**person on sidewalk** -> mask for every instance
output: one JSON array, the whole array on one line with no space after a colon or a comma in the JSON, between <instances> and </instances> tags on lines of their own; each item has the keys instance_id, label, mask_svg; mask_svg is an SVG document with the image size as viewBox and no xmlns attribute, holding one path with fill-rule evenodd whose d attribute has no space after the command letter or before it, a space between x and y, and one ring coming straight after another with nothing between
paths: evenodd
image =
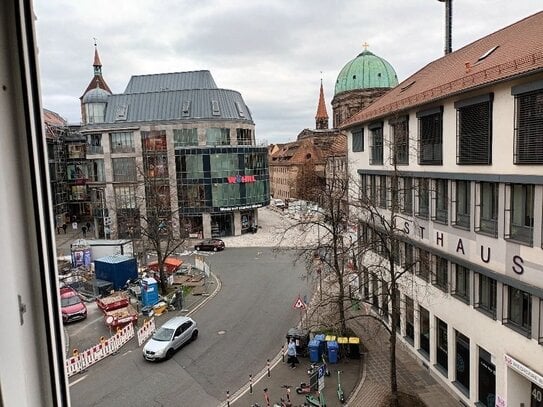
<instances>
[{"instance_id":1,"label":"person on sidewalk","mask_svg":"<svg viewBox=\"0 0 543 407\"><path fill-rule=\"evenodd\" d=\"M65 222L62 226L62 228L64 232L64 234L66 234L67 226L67 225Z\"/></svg>"},{"instance_id":2,"label":"person on sidewalk","mask_svg":"<svg viewBox=\"0 0 543 407\"><path fill-rule=\"evenodd\" d=\"M297 353L296 346L294 339L291 338L288 344L287 349L287 355L288 357L287 362L291 364L290 365L292 369L296 368L296 364L300 363L297 357Z\"/></svg>"}]
</instances>

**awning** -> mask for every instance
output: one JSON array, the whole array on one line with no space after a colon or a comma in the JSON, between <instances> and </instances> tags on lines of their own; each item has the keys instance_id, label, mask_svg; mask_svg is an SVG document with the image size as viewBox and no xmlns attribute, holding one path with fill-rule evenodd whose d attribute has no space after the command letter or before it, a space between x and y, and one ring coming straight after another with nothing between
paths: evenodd
<instances>
[{"instance_id":1,"label":"awning","mask_svg":"<svg viewBox=\"0 0 543 407\"><path fill-rule=\"evenodd\" d=\"M183 264L183 260L172 257L167 257L164 263L164 265L165 271L171 274L175 272ZM153 261L147 265L148 268L158 273L159 269L158 261Z\"/></svg>"}]
</instances>

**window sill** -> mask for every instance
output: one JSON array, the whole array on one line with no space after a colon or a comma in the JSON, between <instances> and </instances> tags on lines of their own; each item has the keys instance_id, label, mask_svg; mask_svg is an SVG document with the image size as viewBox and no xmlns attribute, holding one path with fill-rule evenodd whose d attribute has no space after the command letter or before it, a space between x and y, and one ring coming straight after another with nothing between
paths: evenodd
<instances>
[{"instance_id":1,"label":"window sill","mask_svg":"<svg viewBox=\"0 0 543 407\"><path fill-rule=\"evenodd\" d=\"M531 329L529 330L525 329L514 323L510 322L504 322L503 325L516 332L524 336L529 339L531 339Z\"/></svg>"},{"instance_id":2,"label":"window sill","mask_svg":"<svg viewBox=\"0 0 543 407\"><path fill-rule=\"evenodd\" d=\"M429 353L422 349L419 349L417 350L418 352L424 359L429 360L430 358L430 357Z\"/></svg>"},{"instance_id":3,"label":"window sill","mask_svg":"<svg viewBox=\"0 0 543 407\"><path fill-rule=\"evenodd\" d=\"M464 385L457 381L453 381L452 383L462 394L468 398L470 397L469 390L469 389L464 386Z\"/></svg>"},{"instance_id":4,"label":"window sill","mask_svg":"<svg viewBox=\"0 0 543 407\"><path fill-rule=\"evenodd\" d=\"M432 220L435 221L433 222L444 225L448 225L448 220L443 220L436 218Z\"/></svg>"},{"instance_id":5,"label":"window sill","mask_svg":"<svg viewBox=\"0 0 543 407\"><path fill-rule=\"evenodd\" d=\"M470 226L466 226L458 224L454 224L454 222L452 225L453 227L458 229L470 231L471 230Z\"/></svg>"},{"instance_id":6,"label":"window sill","mask_svg":"<svg viewBox=\"0 0 543 407\"><path fill-rule=\"evenodd\" d=\"M488 317L494 320L496 320L496 311L492 311L480 306L474 306L475 309Z\"/></svg>"},{"instance_id":7,"label":"window sill","mask_svg":"<svg viewBox=\"0 0 543 407\"><path fill-rule=\"evenodd\" d=\"M405 341L406 341L412 346L414 346L414 339L407 336L405 336L403 337Z\"/></svg>"},{"instance_id":8,"label":"window sill","mask_svg":"<svg viewBox=\"0 0 543 407\"><path fill-rule=\"evenodd\" d=\"M416 215L414 216L420 219L428 221L429 219L429 215L414 214Z\"/></svg>"},{"instance_id":9,"label":"window sill","mask_svg":"<svg viewBox=\"0 0 543 407\"><path fill-rule=\"evenodd\" d=\"M437 288L441 291L445 293L448 293L448 286L446 286L440 285L434 282L435 283L432 283L433 286Z\"/></svg>"},{"instance_id":10,"label":"window sill","mask_svg":"<svg viewBox=\"0 0 543 407\"><path fill-rule=\"evenodd\" d=\"M452 296L457 299L469 306L470 305L470 301L469 297L464 297L458 294L453 293Z\"/></svg>"},{"instance_id":11,"label":"window sill","mask_svg":"<svg viewBox=\"0 0 543 407\"><path fill-rule=\"evenodd\" d=\"M519 240L512 238L507 238L503 239L506 240L508 242L514 243L529 247L533 247L533 242L528 242Z\"/></svg>"},{"instance_id":12,"label":"window sill","mask_svg":"<svg viewBox=\"0 0 543 407\"><path fill-rule=\"evenodd\" d=\"M486 231L479 229L477 230L476 228L475 232L478 234L498 239L498 235L497 231L495 232Z\"/></svg>"},{"instance_id":13,"label":"window sill","mask_svg":"<svg viewBox=\"0 0 543 407\"><path fill-rule=\"evenodd\" d=\"M436 370L446 378L448 378L448 372L446 368L438 364L435 364L433 365Z\"/></svg>"}]
</instances>

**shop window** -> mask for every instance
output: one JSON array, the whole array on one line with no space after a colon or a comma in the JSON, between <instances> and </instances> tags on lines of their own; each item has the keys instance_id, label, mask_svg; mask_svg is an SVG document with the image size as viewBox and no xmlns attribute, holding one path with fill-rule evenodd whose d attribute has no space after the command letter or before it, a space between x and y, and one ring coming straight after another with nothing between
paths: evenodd
<instances>
[{"instance_id":1,"label":"shop window","mask_svg":"<svg viewBox=\"0 0 543 407\"><path fill-rule=\"evenodd\" d=\"M428 359L430 352L430 318L429 311L422 307L418 307L420 308L420 321L419 319L420 325L419 337L420 343L420 349L423 355Z\"/></svg>"},{"instance_id":2,"label":"shop window","mask_svg":"<svg viewBox=\"0 0 543 407\"><path fill-rule=\"evenodd\" d=\"M530 294L514 287L508 286L507 289L507 312L503 314L506 315L503 322L507 326L529 337L531 336L532 310L532 300Z\"/></svg>"},{"instance_id":3,"label":"shop window","mask_svg":"<svg viewBox=\"0 0 543 407\"><path fill-rule=\"evenodd\" d=\"M497 238L498 224L498 200L499 184L491 182L478 182L476 185L476 209L475 214L477 218L475 223L477 232L486 234Z\"/></svg>"},{"instance_id":4,"label":"shop window","mask_svg":"<svg viewBox=\"0 0 543 407\"><path fill-rule=\"evenodd\" d=\"M412 298L405 296L406 306L406 313L405 317L406 325L405 330L406 334L406 338L413 346L414 342L414 303Z\"/></svg>"},{"instance_id":5,"label":"shop window","mask_svg":"<svg viewBox=\"0 0 543 407\"><path fill-rule=\"evenodd\" d=\"M448 368L448 334L447 330L448 328L446 323L440 319L436 318L436 336L437 334L436 343L436 364L445 372L445 376L447 376Z\"/></svg>"},{"instance_id":6,"label":"shop window","mask_svg":"<svg viewBox=\"0 0 543 407\"><path fill-rule=\"evenodd\" d=\"M534 185L520 184L508 184L506 187L506 207L505 211L506 219L506 229L505 238L521 243L532 245L533 241L534 213Z\"/></svg>"},{"instance_id":7,"label":"shop window","mask_svg":"<svg viewBox=\"0 0 543 407\"><path fill-rule=\"evenodd\" d=\"M543 91L540 84L538 90L536 85L528 92L517 94L514 89L513 94L515 94L516 113L514 145L514 164L543 164L543 139L541 135L543 132Z\"/></svg>"},{"instance_id":8,"label":"shop window","mask_svg":"<svg viewBox=\"0 0 543 407\"><path fill-rule=\"evenodd\" d=\"M485 407L495 407L496 368L492 361L491 354L479 346L479 350L478 389L478 400L481 405Z\"/></svg>"},{"instance_id":9,"label":"shop window","mask_svg":"<svg viewBox=\"0 0 543 407\"><path fill-rule=\"evenodd\" d=\"M453 210L453 226L459 227L465 229L470 229L471 221L470 212L471 214L471 183L468 181L456 181L453 186L454 186L453 194L454 198L452 202Z\"/></svg>"},{"instance_id":10,"label":"shop window","mask_svg":"<svg viewBox=\"0 0 543 407\"><path fill-rule=\"evenodd\" d=\"M454 383L465 395L469 397L470 385L470 342L469 338L457 331L455 331L456 335L456 364L455 368L456 380Z\"/></svg>"},{"instance_id":11,"label":"shop window","mask_svg":"<svg viewBox=\"0 0 543 407\"><path fill-rule=\"evenodd\" d=\"M457 110L457 164L491 164L492 160L492 108L493 94L487 94L471 99L454 103Z\"/></svg>"},{"instance_id":12,"label":"shop window","mask_svg":"<svg viewBox=\"0 0 543 407\"><path fill-rule=\"evenodd\" d=\"M480 311L486 314L496 320L496 310L497 304L496 300L497 296L497 281L493 279L482 274L477 273L476 275L477 279L476 283L478 284L477 290L474 292L478 295L474 303L474 307Z\"/></svg>"},{"instance_id":13,"label":"shop window","mask_svg":"<svg viewBox=\"0 0 543 407\"><path fill-rule=\"evenodd\" d=\"M455 264L454 282L454 286L452 291L452 295L464 302L468 304L470 303L470 270L467 268L457 264Z\"/></svg>"},{"instance_id":14,"label":"shop window","mask_svg":"<svg viewBox=\"0 0 543 407\"><path fill-rule=\"evenodd\" d=\"M419 120L419 165L442 165L443 150L442 137L443 131L442 108L432 109L428 111L416 113Z\"/></svg>"}]
</instances>

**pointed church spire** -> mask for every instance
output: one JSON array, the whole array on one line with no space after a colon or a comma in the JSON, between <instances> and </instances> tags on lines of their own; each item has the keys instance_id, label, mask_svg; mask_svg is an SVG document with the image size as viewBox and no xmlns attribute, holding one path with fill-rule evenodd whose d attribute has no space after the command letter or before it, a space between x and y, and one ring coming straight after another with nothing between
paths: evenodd
<instances>
[{"instance_id":1,"label":"pointed church spire","mask_svg":"<svg viewBox=\"0 0 543 407\"><path fill-rule=\"evenodd\" d=\"M315 116L316 122L316 130L323 130L328 129L328 116L325 102L323 89L322 78L321 79L320 92L317 111L316 118Z\"/></svg>"},{"instance_id":2,"label":"pointed church spire","mask_svg":"<svg viewBox=\"0 0 543 407\"><path fill-rule=\"evenodd\" d=\"M109 87L105 81L102 75L102 64L99 55L97 47L96 38L92 38L94 39L94 59L93 61L94 75L89 84L84 92L82 97L88 92L93 89L98 88L105 90L111 94L112 93Z\"/></svg>"},{"instance_id":3,"label":"pointed church spire","mask_svg":"<svg viewBox=\"0 0 543 407\"><path fill-rule=\"evenodd\" d=\"M96 38L94 38L94 45L95 49L93 66L94 68L94 74L97 75L101 75L101 70L102 64L100 60L97 48Z\"/></svg>"}]
</instances>

